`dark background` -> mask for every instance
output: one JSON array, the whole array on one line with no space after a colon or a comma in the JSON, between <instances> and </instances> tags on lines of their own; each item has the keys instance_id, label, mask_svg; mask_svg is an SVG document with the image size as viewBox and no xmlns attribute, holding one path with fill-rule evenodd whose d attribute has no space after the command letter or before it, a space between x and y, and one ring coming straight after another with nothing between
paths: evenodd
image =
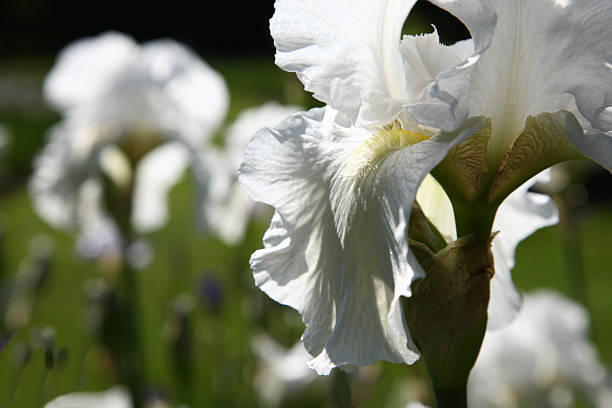
<instances>
[{"instance_id":1,"label":"dark background","mask_svg":"<svg viewBox=\"0 0 612 408\"><path fill-rule=\"evenodd\" d=\"M65 45L81 37L96 35L107 30L117 30L132 35L138 42L164 37L170 37L189 45L203 55L210 57L247 57L271 55L275 52L268 30L268 22L274 11L273 0L208 1L204 0L156 0L146 1L140 0L122 1L118 0L96 1L72 0L0 0L0 57L38 55L53 56ZM467 37L467 32L461 23L437 7L421 0L413 10L409 19L426 31L431 31L430 23L435 24L445 42Z\"/></svg>"}]
</instances>

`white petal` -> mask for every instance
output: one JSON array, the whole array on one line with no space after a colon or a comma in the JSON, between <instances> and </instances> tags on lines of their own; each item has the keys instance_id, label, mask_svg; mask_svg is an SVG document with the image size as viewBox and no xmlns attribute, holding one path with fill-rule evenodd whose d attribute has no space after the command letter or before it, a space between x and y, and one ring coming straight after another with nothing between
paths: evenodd
<instances>
[{"instance_id":1,"label":"white petal","mask_svg":"<svg viewBox=\"0 0 612 408\"><path fill-rule=\"evenodd\" d=\"M594 129L612 130L612 121L599 116L606 107L612 105L612 71L609 67L612 59L612 3L607 0L570 0L562 2L551 0L524 0L518 1L490 0L499 16L492 45L482 56L475 68L470 107L471 114L492 117L493 130L490 146L499 156L523 128L527 117L546 112L552 113L563 109L582 116Z\"/></svg>"},{"instance_id":2,"label":"white petal","mask_svg":"<svg viewBox=\"0 0 612 408\"><path fill-rule=\"evenodd\" d=\"M306 348L315 358L310 364L319 374L328 374L333 367L349 365L365 365L381 359L412 362L417 356L408 350L406 336L393 336L387 322L387 308L393 294L392 278L387 275L380 279L362 268L350 270L354 265L344 252L337 234L329 199L329 179L324 166L317 166L316 147L305 148L303 136L308 134L314 139L321 139L326 129L323 123L323 110L314 110L308 113L292 116L282 123L277 130L266 129L258 133L248 146L240 177L242 185L252 198L275 206L277 211L264 238L265 248L254 253L251 262L257 285L275 300L293 307L302 313L306 328L303 339Z\"/></svg>"},{"instance_id":3,"label":"white petal","mask_svg":"<svg viewBox=\"0 0 612 408\"><path fill-rule=\"evenodd\" d=\"M410 212L419 187L426 176L444 157L453 146L470 136L482 124L477 120L466 122L464 128L457 134L440 134L435 137L390 153L373 173L358 181L345 180L342 176L334 180L331 199L338 233L342 240L344 251L349 254L347 262L352 271L350 282L356 281L355 275L360 272L369 277L374 276L376 281L384 282L393 288L394 292L387 310L387 318L391 329L398 335L407 333L399 301L400 296L411 296L410 285L414 280L425 276L420 264L409 250L407 241ZM359 302L356 303L348 311L359 310ZM408 347L412 350L417 350L410 340ZM353 299L363 299L367 295L363 294ZM338 347L342 347L344 342L338 341ZM379 294L379 298L390 300ZM330 154L324 151L325 156Z\"/></svg>"},{"instance_id":4,"label":"white petal","mask_svg":"<svg viewBox=\"0 0 612 408\"><path fill-rule=\"evenodd\" d=\"M171 40L152 41L140 47L127 37L116 32L91 39L82 40L67 49L65 58L61 57L57 65L50 74L47 81L50 97L54 97L69 108L72 116L112 129L111 136L137 133L182 140L197 146L209 138L223 121L229 105L229 92L222 76L209 67L194 53L184 46Z\"/></svg>"},{"instance_id":5,"label":"white petal","mask_svg":"<svg viewBox=\"0 0 612 408\"><path fill-rule=\"evenodd\" d=\"M432 32L434 33L415 36L404 36L400 44L400 49L405 59L404 70L406 78L406 86L408 94L411 95L413 100L422 99L423 96L427 97L430 95L422 95L424 91L429 90L429 85L433 84L436 78L439 74L459 65L474 53L473 44L472 40L461 41L449 47L440 43L437 31Z\"/></svg>"},{"instance_id":6,"label":"white petal","mask_svg":"<svg viewBox=\"0 0 612 408\"><path fill-rule=\"evenodd\" d=\"M420 123L449 131L456 129L468 115L470 78L473 66L490 43L495 25L495 11L476 0L440 0L436 2L462 19L474 36L474 52L448 65L453 58L442 57L443 64L429 64L435 60L421 61L424 55L404 50L404 55L400 52L399 41L404 20L415 2L411 0L351 1L345 0L331 4L322 0L281 0L276 2L276 12L271 22L271 30L277 51L276 62L283 69L296 72L308 91L314 92L315 97L336 109L352 123L386 125L405 108ZM423 89L422 74L412 75L421 64L437 69L444 67L444 71L430 72L436 81L429 85L425 98L420 98ZM455 54L449 47L435 47L440 51Z\"/></svg>"},{"instance_id":7,"label":"white petal","mask_svg":"<svg viewBox=\"0 0 612 408\"><path fill-rule=\"evenodd\" d=\"M275 3L276 11L270 23L271 32L277 49L276 62L283 69L297 73L306 90L314 93L314 97L337 109L354 122L359 115L366 121L389 122L402 108L394 99L406 99L399 47L401 31L405 19L416 0L381 0L377 1L361 0L354 1L344 0L331 2L324 0L280 0Z\"/></svg>"},{"instance_id":8,"label":"white petal","mask_svg":"<svg viewBox=\"0 0 612 408\"><path fill-rule=\"evenodd\" d=\"M264 129L249 143L240 175L241 184L252 199L270 204L282 209L282 213L276 212L264 237L265 248L254 253L251 259L256 284L271 297L282 304L286 304L300 311L307 326L303 339L307 350L315 356L321 352L333 330L335 310L334 297L338 284L336 274L325 273L327 268L340 269L338 260L341 249L338 241L321 174L313 173L312 164L303 148L301 137L308 129L318 127L323 115L323 110L314 110L309 113L290 117L275 130Z\"/></svg>"},{"instance_id":9,"label":"white petal","mask_svg":"<svg viewBox=\"0 0 612 408\"><path fill-rule=\"evenodd\" d=\"M190 155L186 148L178 142L170 142L157 148L145 156L140 162L136 170L135 187L133 199L132 222L135 229L142 232L150 231L161 227L167 222L168 214L168 194L171 188L180 180L189 164Z\"/></svg>"},{"instance_id":10,"label":"white petal","mask_svg":"<svg viewBox=\"0 0 612 408\"><path fill-rule=\"evenodd\" d=\"M496 17L494 10L480 0L431 0L431 2L438 5L457 17L466 25L472 35L473 43L461 43L447 51L460 55L464 58L463 62L437 74L435 82L429 86L428 97L416 103L407 104L403 107L420 123L447 131L455 130L468 116L470 97L470 88L474 69L482 55L490 45L495 27ZM470 51L473 45L473 54L466 56L466 51ZM471 116L478 116L472 112L469 112Z\"/></svg>"},{"instance_id":11,"label":"white petal","mask_svg":"<svg viewBox=\"0 0 612 408\"><path fill-rule=\"evenodd\" d=\"M578 150L585 155L608 170L612 172L612 132L607 132L603 133L591 131L586 133L573 115L567 115L566 128L567 136Z\"/></svg>"},{"instance_id":12,"label":"white petal","mask_svg":"<svg viewBox=\"0 0 612 408\"><path fill-rule=\"evenodd\" d=\"M397 362L412 363L418 357L406 331L398 296L410 296L410 282L423 274L414 256L407 249L407 221L418 184L451 147L471 134L474 129L470 128L457 137L445 135L390 153L371 175L359 181L343 174L344 164L353 151L364 138L365 130L339 127L335 122L335 112L329 108L324 116L322 109L290 117L276 129L267 129L258 133L248 146L240 177L243 187L253 199L273 205L277 211L264 238L265 249L255 252L251 261L257 285L275 300L293 307L302 313L307 327L303 337L306 349L315 357L310 363L320 374L328 374L333 367L353 365L362 366L382 359Z\"/></svg>"},{"instance_id":13,"label":"white petal","mask_svg":"<svg viewBox=\"0 0 612 408\"><path fill-rule=\"evenodd\" d=\"M514 319L521 306L521 297L512 281L511 271L514 266L514 256L516 248L521 241L540 228L556 224L559 218L557 209L554 203L548 196L528 191L531 186L538 181L546 181L549 177L548 170L529 180L506 198L498 210L493 227L493 231L499 231L493 242L492 248L495 262L495 274L491 282L491 292L488 312L489 316L488 328L493 330L505 326Z\"/></svg>"},{"instance_id":14,"label":"white petal","mask_svg":"<svg viewBox=\"0 0 612 408\"><path fill-rule=\"evenodd\" d=\"M46 78L44 84L44 94L48 102L60 110L67 110L81 104L88 102L104 93L110 84L129 62L137 50L137 46L131 38L123 34L115 32L109 32L96 37L84 38L69 45L61 51L53 68Z\"/></svg>"},{"instance_id":15,"label":"white petal","mask_svg":"<svg viewBox=\"0 0 612 408\"><path fill-rule=\"evenodd\" d=\"M210 138L219 125L223 122L229 106L229 92L223 77L205 63L194 53L186 47L174 41L166 39L150 42L143 45L142 50L142 63L148 71L154 83L163 90L167 106L161 105L160 119L167 128L179 128L189 140L197 142Z\"/></svg>"},{"instance_id":16,"label":"white petal","mask_svg":"<svg viewBox=\"0 0 612 408\"><path fill-rule=\"evenodd\" d=\"M43 150L34 161L34 170L29 183L29 188L33 201L34 208L40 217L55 227L64 228L76 226L80 217L82 201L91 203L89 190L83 188L86 179L95 184L96 165L94 155L95 132L90 129L81 127L69 122L63 122L50 129L48 136L48 141Z\"/></svg>"},{"instance_id":17,"label":"white petal","mask_svg":"<svg viewBox=\"0 0 612 408\"><path fill-rule=\"evenodd\" d=\"M272 127L278 124L287 117L301 110L298 106L282 105L276 102L267 102L260 106L246 109L240 113L234 122L228 128L225 137L225 148L227 152L227 159L231 166L233 172L236 172L240 166L246 146L250 139L261 129L265 127Z\"/></svg>"},{"instance_id":18,"label":"white petal","mask_svg":"<svg viewBox=\"0 0 612 408\"><path fill-rule=\"evenodd\" d=\"M443 236L449 241L453 241L457 239L457 235L453 208L450 200L441 186L432 176L428 175L420 185L417 194L417 201L425 215L434 225Z\"/></svg>"},{"instance_id":19,"label":"white petal","mask_svg":"<svg viewBox=\"0 0 612 408\"><path fill-rule=\"evenodd\" d=\"M120 386L116 386L106 391L94 393L95 392L77 392L60 396L49 402L45 406L45 408L132 408L131 398L127 390Z\"/></svg>"}]
</instances>

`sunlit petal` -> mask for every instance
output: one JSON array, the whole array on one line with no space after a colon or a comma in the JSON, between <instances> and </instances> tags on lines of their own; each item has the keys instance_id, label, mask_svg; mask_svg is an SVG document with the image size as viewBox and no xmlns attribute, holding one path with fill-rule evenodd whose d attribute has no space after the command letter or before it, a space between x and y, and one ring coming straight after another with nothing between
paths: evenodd
<instances>
[{"instance_id":1,"label":"sunlit petal","mask_svg":"<svg viewBox=\"0 0 612 408\"><path fill-rule=\"evenodd\" d=\"M498 17L492 45L483 55L474 69L470 101L470 115L482 115L492 118L493 134L489 147L499 156L524 127L526 118L545 112L553 113L563 109L575 113L581 122L594 129L612 130L612 122L601 116L602 111L612 104L612 71L609 66L612 61L612 3L606 0L570 0L562 2L551 0L536 1L526 0L517 1L491 0L490 4L494 7Z\"/></svg>"},{"instance_id":2,"label":"sunlit petal","mask_svg":"<svg viewBox=\"0 0 612 408\"><path fill-rule=\"evenodd\" d=\"M276 11L270 25L276 48L276 63L285 70L296 72L308 91L313 92L315 97L336 109L354 121L358 116L367 121L387 122L400 111L401 107L394 99L401 100L407 99L402 71L399 44L403 23L416 0L342 1L329 2L324 0L282 0L275 3Z\"/></svg>"},{"instance_id":3,"label":"sunlit petal","mask_svg":"<svg viewBox=\"0 0 612 408\"><path fill-rule=\"evenodd\" d=\"M390 130L373 136L363 128L341 127L335 122L336 112L329 108L292 116L275 129L262 130L248 145L240 177L241 183L252 199L274 205L276 213L264 238L264 249L254 253L251 262L257 285L274 299L300 311L307 326L303 338L307 350L315 357L310 363L319 373L328 374L332 367L369 364L381 359L398 362L412 363L418 356L406 330L399 304L399 296L410 296L410 284L415 278L424 276L420 266L408 248L407 236L410 208L421 180L454 144L470 135L480 123L476 122L457 137L444 134L418 143L405 141Z\"/></svg>"}]
</instances>

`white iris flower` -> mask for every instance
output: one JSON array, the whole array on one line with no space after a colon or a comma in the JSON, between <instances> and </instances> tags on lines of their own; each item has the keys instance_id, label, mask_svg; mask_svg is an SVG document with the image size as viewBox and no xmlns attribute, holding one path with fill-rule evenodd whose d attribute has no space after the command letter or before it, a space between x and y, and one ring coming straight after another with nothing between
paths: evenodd
<instances>
[{"instance_id":1,"label":"white iris flower","mask_svg":"<svg viewBox=\"0 0 612 408\"><path fill-rule=\"evenodd\" d=\"M45 98L64 115L64 119L49 132L48 143L34 164L34 174L30 183L35 208L42 218L55 226L87 228L87 224L98 225L104 214L102 177L106 178L118 188L130 189L132 198L131 225L136 231L148 231L164 226L168 213L166 199L167 192L182 176L185 170L224 119L228 104L228 91L223 78L187 48L171 40L159 40L139 45L126 35L112 32L77 41L63 49L44 83Z\"/></svg>"},{"instance_id":2,"label":"white iris flower","mask_svg":"<svg viewBox=\"0 0 612 408\"><path fill-rule=\"evenodd\" d=\"M440 45L436 34L400 37L403 23L416 0L277 0L271 29L277 51L275 62L285 70L296 72L305 87L328 106L288 117L280 126L258 132L247 148L239 179L251 198L271 205L277 210L264 237L264 249L254 253L251 262L256 284L272 298L301 312L307 327L302 339L313 359L309 365L324 375L336 366L365 365L381 359L412 364L418 356L403 319L398 297L411 295L410 284L425 273L407 244L410 212L422 180L440 163L440 181L446 191L453 190L454 208L469 209L473 202L489 211L490 220L481 222L489 235L496 207L525 181L556 162L585 155L612 169L608 104L612 104L612 4L604 0L577 1L529 0L437 0L432 2L460 18L470 30L473 38L450 46ZM509 276L516 244L536 229L557 220L552 203L541 197L536 199L522 186L516 204L502 204L492 229L501 228L494 251L497 273L493 282L489 313L492 324L499 325L511 319L520 301ZM463 212L449 235L463 234Z\"/></svg>"}]
</instances>

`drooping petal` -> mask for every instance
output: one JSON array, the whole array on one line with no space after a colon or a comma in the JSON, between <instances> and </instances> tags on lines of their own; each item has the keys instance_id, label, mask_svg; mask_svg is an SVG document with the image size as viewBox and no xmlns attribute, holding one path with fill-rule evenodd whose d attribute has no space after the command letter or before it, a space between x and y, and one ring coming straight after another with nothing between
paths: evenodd
<instances>
[{"instance_id":1,"label":"drooping petal","mask_svg":"<svg viewBox=\"0 0 612 408\"><path fill-rule=\"evenodd\" d=\"M475 66L471 91L470 114L492 117L493 134L489 146L495 156L502 157L505 150L524 128L527 117L546 112L551 113L561 110L567 110L577 115L592 128L604 131L612 130L612 123L602 113L606 107L612 105L612 11L612 4L607 0L570 0L566 1L550 0L522 0L518 1L490 0L498 16L496 29L492 44Z\"/></svg>"},{"instance_id":2,"label":"drooping petal","mask_svg":"<svg viewBox=\"0 0 612 408\"><path fill-rule=\"evenodd\" d=\"M519 243L540 228L556 224L559 218L557 209L554 203L547 195L527 191L533 184L539 181L546 181L549 177L549 171L545 171L529 180L507 197L498 210L493 227L493 231L499 231L493 242L492 248L495 262L495 275L491 282L491 291L488 311L489 317L488 329L496 329L504 326L511 322L519 311L522 303L521 297L513 283L511 275L511 271L514 265L515 250Z\"/></svg>"},{"instance_id":3,"label":"drooping petal","mask_svg":"<svg viewBox=\"0 0 612 408\"><path fill-rule=\"evenodd\" d=\"M410 284L416 277L423 276L420 266L408 249L407 237L410 208L420 182L454 144L470 135L480 123L473 123L458 136L444 135L412 145L383 140L360 145L371 136L365 129L342 128L335 122L336 112L328 108L325 115L322 110L314 110L306 114L292 116L276 129L260 131L249 145L240 176L241 183L252 199L273 205L277 210L264 239L264 248L253 255L251 263L257 285L275 300L293 307L302 313L306 328L303 338L307 350L315 357L310 363L319 373L328 374L333 367L353 365L362 366L382 359L397 362L413 363L418 356L406 330L399 304L399 296L410 296Z\"/></svg>"},{"instance_id":4,"label":"drooping petal","mask_svg":"<svg viewBox=\"0 0 612 408\"><path fill-rule=\"evenodd\" d=\"M399 44L403 23L416 0L388 0L372 1L366 0L350 1L346 0L330 2L323 0L280 0L275 3L276 12L269 24L276 48L276 63L283 69L297 73L306 90L314 93L314 97L326 103L348 117L353 122L359 117L366 121L371 121L387 124L402 108L397 101L409 99L404 86L405 77L402 72Z\"/></svg>"},{"instance_id":5,"label":"drooping petal","mask_svg":"<svg viewBox=\"0 0 612 408\"><path fill-rule=\"evenodd\" d=\"M150 231L161 227L167 222L168 212L168 194L171 188L180 180L189 164L190 156L186 148L178 142L171 142L158 147L143 158L137 168L135 178L135 189L133 197L132 222L135 229L142 232Z\"/></svg>"},{"instance_id":6,"label":"drooping petal","mask_svg":"<svg viewBox=\"0 0 612 408\"><path fill-rule=\"evenodd\" d=\"M262 130L248 145L240 177L243 187L253 199L273 205L278 209L264 238L265 248L254 253L251 262L257 285L276 301L293 307L302 313L306 328L303 339L306 348L315 358L310 364L321 374L328 374L333 367L349 365L365 365L380 359L413 362L417 356L408 350L406 336L392 336L387 323L387 308L393 294L393 286L389 282L389 276L370 276L364 269L349 270L349 255L345 254L337 234L330 202L330 183L326 166L317 165L318 160L316 146L306 147L303 136L309 133L315 141L324 137L323 110L313 110L306 114L299 114L284 121L277 130ZM338 349L339 341L345 341L344 348Z\"/></svg>"},{"instance_id":7,"label":"drooping petal","mask_svg":"<svg viewBox=\"0 0 612 408\"><path fill-rule=\"evenodd\" d=\"M339 289L341 265L341 247L336 234L322 173L313 171L312 159L304 149L301 135L318 127L323 117L323 110L314 110L309 113L288 118L275 130L268 129L260 131L248 145L240 176L241 185L253 200L267 203L281 209L282 213L276 212L264 237L264 249L255 252L251 259L251 266L254 271L255 281L260 288L279 303L286 304L301 312L307 327L303 339L306 349L313 355L320 354L333 330L335 315L335 294Z\"/></svg>"},{"instance_id":8,"label":"drooping petal","mask_svg":"<svg viewBox=\"0 0 612 408\"><path fill-rule=\"evenodd\" d=\"M123 34L115 32L109 32L94 38L85 38L71 44L62 50L53 68L46 78L43 87L45 97L50 104L63 111L73 108L101 96L129 62L137 51L137 45L131 38Z\"/></svg>"}]
</instances>

